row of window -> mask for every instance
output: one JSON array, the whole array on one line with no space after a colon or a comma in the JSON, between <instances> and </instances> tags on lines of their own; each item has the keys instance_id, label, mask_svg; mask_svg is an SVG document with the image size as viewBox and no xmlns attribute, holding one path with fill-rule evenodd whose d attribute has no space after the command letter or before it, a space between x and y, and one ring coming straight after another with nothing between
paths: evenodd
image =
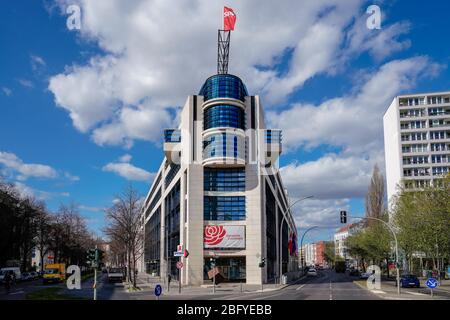
<instances>
[{"instance_id":1,"label":"row of window","mask_svg":"<svg viewBox=\"0 0 450 320\"><path fill-rule=\"evenodd\" d=\"M429 162L429 157L427 156L415 156L413 157L404 157L403 160L403 165L421 164L428 164Z\"/></svg>"},{"instance_id":2,"label":"row of window","mask_svg":"<svg viewBox=\"0 0 450 320\"><path fill-rule=\"evenodd\" d=\"M410 106L425 105L425 97L419 97L417 98L401 98L399 102L400 106ZM450 103L450 97L439 96L436 96L432 97L428 97L427 103L430 104L437 104Z\"/></svg>"},{"instance_id":3,"label":"row of window","mask_svg":"<svg viewBox=\"0 0 450 320\"><path fill-rule=\"evenodd\" d=\"M246 216L245 196L204 196L204 220L215 220L226 221L245 220Z\"/></svg>"},{"instance_id":4,"label":"row of window","mask_svg":"<svg viewBox=\"0 0 450 320\"><path fill-rule=\"evenodd\" d=\"M245 168L232 168L228 169L218 168L204 168L204 191L245 191Z\"/></svg>"},{"instance_id":5,"label":"row of window","mask_svg":"<svg viewBox=\"0 0 450 320\"><path fill-rule=\"evenodd\" d=\"M400 118L421 117L425 116L428 114L430 116L437 116L441 115L450 114L450 110L445 108L439 107L437 108L429 108L427 113L426 109L419 109L401 110L400 113Z\"/></svg>"},{"instance_id":6,"label":"row of window","mask_svg":"<svg viewBox=\"0 0 450 320\"><path fill-rule=\"evenodd\" d=\"M215 105L208 108L204 111L204 118L203 120L204 130L211 129L209 128L226 127L237 128L245 130L245 113L243 109L239 107L231 105Z\"/></svg>"}]
</instances>

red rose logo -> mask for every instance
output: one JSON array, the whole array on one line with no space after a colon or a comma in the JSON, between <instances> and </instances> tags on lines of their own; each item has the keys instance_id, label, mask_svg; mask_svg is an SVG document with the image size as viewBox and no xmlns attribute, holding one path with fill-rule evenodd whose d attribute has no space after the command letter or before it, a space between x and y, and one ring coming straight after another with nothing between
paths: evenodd
<instances>
[{"instance_id":1,"label":"red rose logo","mask_svg":"<svg viewBox=\"0 0 450 320\"><path fill-rule=\"evenodd\" d=\"M226 234L226 231L223 226L205 226L204 231L204 242L209 245L211 246L219 244L222 241Z\"/></svg>"}]
</instances>

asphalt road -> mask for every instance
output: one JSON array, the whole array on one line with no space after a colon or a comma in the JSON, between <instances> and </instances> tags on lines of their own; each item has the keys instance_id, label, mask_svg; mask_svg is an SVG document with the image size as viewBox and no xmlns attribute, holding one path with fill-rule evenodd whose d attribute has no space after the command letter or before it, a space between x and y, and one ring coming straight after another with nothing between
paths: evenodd
<instances>
[{"instance_id":1,"label":"asphalt road","mask_svg":"<svg viewBox=\"0 0 450 320\"><path fill-rule=\"evenodd\" d=\"M283 289L274 291L249 293L232 293L221 292L216 294L180 295L161 296L161 299L165 299L176 300L180 299L191 300L246 300L375 300L379 299L377 296L353 283L354 279L346 274L340 274L328 270L324 271L320 271L317 277L308 277L299 281L295 284L289 286ZM127 293L122 283L109 283L105 274L99 273L97 296L98 300L154 300L155 298L152 292L147 291L143 292ZM42 286L40 280L30 282L25 282L17 285L11 290L11 294L7 296L0 294L0 299L24 299L26 293L41 288L50 286ZM56 285L63 287L63 293L91 299L93 295L92 284L93 286L93 278L83 281L81 290L66 290L62 284Z\"/></svg>"},{"instance_id":2,"label":"asphalt road","mask_svg":"<svg viewBox=\"0 0 450 320\"><path fill-rule=\"evenodd\" d=\"M337 273L327 270L325 271L320 271L317 277L308 277L300 281L281 290L264 292L236 294L228 295L223 294L217 295L206 295L190 296L186 295L174 296L167 296L162 299L183 299L196 300L200 299L229 300L316 300L381 300L376 295L364 289L353 283L355 279L346 274Z\"/></svg>"}]
</instances>

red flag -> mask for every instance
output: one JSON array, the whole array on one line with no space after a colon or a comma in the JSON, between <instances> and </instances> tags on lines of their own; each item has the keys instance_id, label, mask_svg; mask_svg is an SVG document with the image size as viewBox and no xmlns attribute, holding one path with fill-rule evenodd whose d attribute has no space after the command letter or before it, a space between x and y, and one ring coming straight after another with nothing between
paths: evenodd
<instances>
[{"instance_id":1,"label":"red flag","mask_svg":"<svg viewBox=\"0 0 450 320\"><path fill-rule=\"evenodd\" d=\"M224 31L227 31L234 30L234 28L236 20L236 16L232 8L224 7Z\"/></svg>"}]
</instances>

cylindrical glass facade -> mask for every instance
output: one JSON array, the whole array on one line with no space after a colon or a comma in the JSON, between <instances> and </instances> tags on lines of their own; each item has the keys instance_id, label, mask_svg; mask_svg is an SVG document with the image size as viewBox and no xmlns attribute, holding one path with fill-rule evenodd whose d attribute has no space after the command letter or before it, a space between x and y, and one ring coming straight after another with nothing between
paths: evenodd
<instances>
[{"instance_id":1,"label":"cylindrical glass facade","mask_svg":"<svg viewBox=\"0 0 450 320\"><path fill-rule=\"evenodd\" d=\"M228 158L236 158L245 159L245 138L239 135L228 133L217 133L204 138L203 145L203 159L213 158L217 157Z\"/></svg>"},{"instance_id":2,"label":"cylindrical glass facade","mask_svg":"<svg viewBox=\"0 0 450 320\"><path fill-rule=\"evenodd\" d=\"M245 96L249 96L247 90L244 84L241 79L236 76L228 74L217 74L207 79L200 90L199 95L204 96L204 101L216 98L232 98L240 100L245 102Z\"/></svg>"},{"instance_id":3,"label":"cylindrical glass facade","mask_svg":"<svg viewBox=\"0 0 450 320\"><path fill-rule=\"evenodd\" d=\"M226 127L237 128L245 130L245 114L243 109L239 107L231 105L214 105L207 108L204 112L204 117L203 122L204 126L204 130L211 129L209 128Z\"/></svg>"}]
</instances>

